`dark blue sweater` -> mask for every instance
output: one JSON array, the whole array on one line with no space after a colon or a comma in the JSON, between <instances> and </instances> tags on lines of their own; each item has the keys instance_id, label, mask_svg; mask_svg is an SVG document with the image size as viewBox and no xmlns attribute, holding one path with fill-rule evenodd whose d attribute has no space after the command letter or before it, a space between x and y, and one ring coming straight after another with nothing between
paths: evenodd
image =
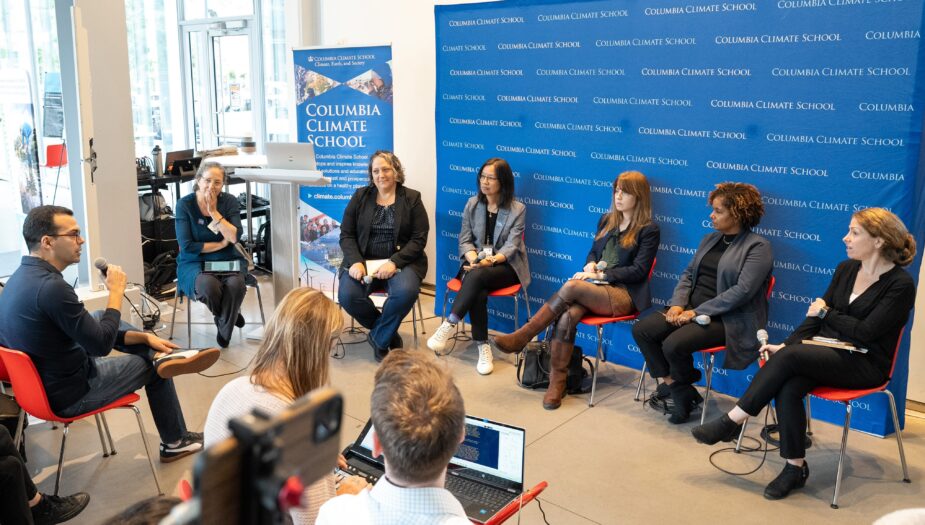
<instances>
[{"instance_id":1,"label":"dark blue sweater","mask_svg":"<svg viewBox=\"0 0 925 525\"><path fill-rule=\"evenodd\" d=\"M74 290L54 266L36 257L24 256L20 266L10 278L0 295L0 346L25 352L32 359L41 378L53 410L58 411L72 405L89 391L89 379L96 373L91 357L100 357L108 355L113 347L123 343L125 332L119 330L121 312L114 309L107 309L100 321L94 319L79 300Z\"/></svg>"}]
</instances>

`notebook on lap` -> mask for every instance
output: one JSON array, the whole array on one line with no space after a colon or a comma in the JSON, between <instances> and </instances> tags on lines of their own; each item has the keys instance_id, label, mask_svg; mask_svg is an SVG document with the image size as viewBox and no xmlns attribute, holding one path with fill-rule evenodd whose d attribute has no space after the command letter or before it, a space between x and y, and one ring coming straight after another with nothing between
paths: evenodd
<instances>
[{"instance_id":1,"label":"notebook on lap","mask_svg":"<svg viewBox=\"0 0 925 525\"><path fill-rule=\"evenodd\" d=\"M448 466L446 487L460 502L471 520L483 523L490 519L523 492L523 480L525 433L523 429L485 419L465 416L466 437ZM372 424L369 420L355 442L342 451L349 467L342 474L363 476L373 485L385 472L381 457L374 457L372 451Z\"/></svg>"}]
</instances>

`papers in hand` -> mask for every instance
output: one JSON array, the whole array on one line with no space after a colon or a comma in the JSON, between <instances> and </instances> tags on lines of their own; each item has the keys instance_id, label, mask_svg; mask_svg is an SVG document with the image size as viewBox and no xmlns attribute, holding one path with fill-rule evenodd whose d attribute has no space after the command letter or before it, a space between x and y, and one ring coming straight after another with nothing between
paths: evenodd
<instances>
[{"instance_id":1,"label":"papers in hand","mask_svg":"<svg viewBox=\"0 0 925 525\"><path fill-rule=\"evenodd\" d=\"M376 274L381 266L390 261L389 259L379 259L375 260L365 260L366 271L367 275L372 275Z\"/></svg>"},{"instance_id":2,"label":"papers in hand","mask_svg":"<svg viewBox=\"0 0 925 525\"><path fill-rule=\"evenodd\" d=\"M869 351L864 348L858 348L848 343L836 339L819 336L816 336L811 339L806 339L802 340L802 343L839 349L851 352L856 352L865 354Z\"/></svg>"}]
</instances>

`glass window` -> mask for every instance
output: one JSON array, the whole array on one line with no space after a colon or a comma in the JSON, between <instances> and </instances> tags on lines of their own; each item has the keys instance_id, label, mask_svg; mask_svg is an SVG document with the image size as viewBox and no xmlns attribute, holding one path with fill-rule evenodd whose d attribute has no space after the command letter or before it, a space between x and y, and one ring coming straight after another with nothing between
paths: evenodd
<instances>
[{"instance_id":1,"label":"glass window","mask_svg":"<svg viewBox=\"0 0 925 525\"><path fill-rule=\"evenodd\" d=\"M252 15L254 13L253 0L184 0L184 20L193 20L215 18L221 18Z\"/></svg>"},{"instance_id":2,"label":"glass window","mask_svg":"<svg viewBox=\"0 0 925 525\"><path fill-rule=\"evenodd\" d=\"M289 45L286 40L286 21L285 0L264 0L262 4L263 40L263 70L265 82L266 141L285 142L290 141L291 124L290 119L295 105L291 95L293 90L290 86L292 79L292 69Z\"/></svg>"},{"instance_id":3,"label":"glass window","mask_svg":"<svg viewBox=\"0 0 925 525\"><path fill-rule=\"evenodd\" d=\"M9 275L18 267L21 255L28 252L21 235L21 227L26 215L33 207L44 204L54 204L71 207L71 192L65 148L61 83L54 0L5 0L0 3L0 280ZM76 275L76 267L71 267L64 275L70 282Z\"/></svg>"},{"instance_id":4,"label":"glass window","mask_svg":"<svg viewBox=\"0 0 925 525\"><path fill-rule=\"evenodd\" d=\"M176 0L125 0L132 107L136 157L151 156L152 147L159 145L164 152L185 149L187 144L183 122L182 93L182 72L180 67Z\"/></svg>"}]
</instances>

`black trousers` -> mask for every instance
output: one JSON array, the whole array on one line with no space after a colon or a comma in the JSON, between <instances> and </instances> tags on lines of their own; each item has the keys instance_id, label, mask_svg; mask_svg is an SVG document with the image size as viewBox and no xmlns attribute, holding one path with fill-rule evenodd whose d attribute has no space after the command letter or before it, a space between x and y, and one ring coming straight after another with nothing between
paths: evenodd
<instances>
[{"instance_id":1,"label":"black trousers","mask_svg":"<svg viewBox=\"0 0 925 525\"><path fill-rule=\"evenodd\" d=\"M208 273L202 272L195 279L195 299L205 304L213 314L219 335L225 340L230 340L246 291L244 273Z\"/></svg>"},{"instance_id":2,"label":"black trousers","mask_svg":"<svg viewBox=\"0 0 925 525\"><path fill-rule=\"evenodd\" d=\"M495 266L475 269L468 272L461 271L460 275L463 279L461 288L454 301L451 312L461 320L468 313L470 317L473 341L487 341L488 337L487 328L488 321L487 302L489 292L498 289L518 284L519 280L513 268L507 262Z\"/></svg>"},{"instance_id":3,"label":"black trousers","mask_svg":"<svg viewBox=\"0 0 925 525\"><path fill-rule=\"evenodd\" d=\"M771 357L755 376L751 384L736 404L750 416L756 416L771 400L775 400L780 432L780 455L787 459L805 458L805 446L806 414L803 399L813 389L819 386L853 389L873 388L883 384L888 375L871 363L865 355L814 345L795 344L786 346Z\"/></svg>"},{"instance_id":4,"label":"black trousers","mask_svg":"<svg viewBox=\"0 0 925 525\"><path fill-rule=\"evenodd\" d=\"M718 319L713 320L709 325L703 326L692 322L679 327L666 322L663 311L655 311L638 321L633 327L632 331L634 338L644 357L650 374L654 378L671 377L671 379L680 383L689 384L696 382L702 376L694 367L693 354L700 350L725 344L725 331L722 322Z\"/></svg>"},{"instance_id":5,"label":"black trousers","mask_svg":"<svg viewBox=\"0 0 925 525\"><path fill-rule=\"evenodd\" d=\"M32 481L28 471L21 458L6 427L0 426L0 522L4 525L33 524L32 515L28 503L37 494L37 489Z\"/></svg>"}]
</instances>

